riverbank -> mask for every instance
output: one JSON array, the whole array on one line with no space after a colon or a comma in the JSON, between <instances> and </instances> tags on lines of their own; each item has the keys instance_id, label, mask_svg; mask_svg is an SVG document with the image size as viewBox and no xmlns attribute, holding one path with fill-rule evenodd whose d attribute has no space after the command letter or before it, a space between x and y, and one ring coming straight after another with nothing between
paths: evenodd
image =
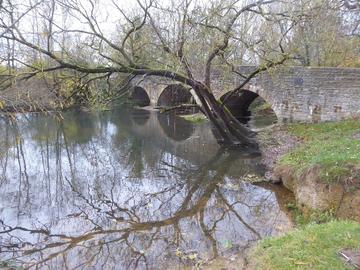
<instances>
[{"instance_id":1,"label":"riverbank","mask_svg":"<svg viewBox=\"0 0 360 270\"><path fill-rule=\"evenodd\" d=\"M53 80L43 77L41 78L34 78L27 80L23 80L19 79L16 83L9 87L0 91L0 112L43 112L56 110L60 110L64 109L63 100L62 98L57 96L56 94L58 91L59 85L55 84Z\"/></svg>"},{"instance_id":2,"label":"riverbank","mask_svg":"<svg viewBox=\"0 0 360 270\"><path fill-rule=\"evenodd\" d=\"M257 270L291 270L295 269L310 270L314 269L321 270L345 270L358 269L355 267L360 266L360 224L356 222L344 221L332 221L324 224L310 224L301 229L297 229L283 236L270 238L260 241L256 247L251 251L248 260L248 264L246 269Z\"/></svg>"},{"instance_id":3,"label":"riverbank","mask_svg":"<svg viewBox=\"0 0 360 270\"><path fill-rule=\"evenodd\" d=\"M301 140L294 135L288 132L287 126L279 124L275 125L270 127L262 130L258 132L257 136L262 154L262 163L266 166L267 170L265 176L268 181L275 182L279 182L279 179L275 179L273 175L274 170L280 158L291 151L301 144Z\"/></svg>"},{"instance_id":4,"label":"riverbank","mask_svg":"<svg viewBox=\"0 0 360 270\"><path fill-rule=\"evenodd\" d=\"M307 124L296 124L284 126L276 126L272 129L263 131L258 135L263 153L263 160L269 170L267 174L268 181L280 182L295 194L296 205L289 205L293 212L297 229L287 233L283 236L270 238L262 240L249 250L245 259L241 259L242 269L261 270L266 269L270 270L317 269L359 269L360 263L360 123L358 119L331 123ZM350 219L354 221L345 221Z\"/></svg>"},{"instance_id":5,"label":"riverbank","mask_svg":"<svg viewBox=\"0 0 360 270\"><path fill-rule=\"evenodd\" d=\"M341 122L310 124L296 124L287 126L286 130L291 134L286 136L295 136L296 140L296 144L289 139L282 148L286 148L286 145L292 144L289 151L278 157L275 163L271 177L272 181L281 181L285 187L294 192L297 206L302 211L304 215L309 215L315 211L326 211L331 212L336 216L342 218L348 218L360 222L360 120L347 120Z\"/></svg>"},{"instance_id":6,"label":"riverbank","mask_svg":"<svg viewBox=\"0 0 360 270\"><path fill-rule=\"evenodd\" d=\"M296 204L305 215L309 215L314 211L331 211L336 216L360 221L360 196L360 123L358 119L337 122L310 124L277 125L270 129L260 132L258 136L263 154L263 161L268 169L266 176L268 181L281 183L295 194Z\"/></svg>"}]
</instances>

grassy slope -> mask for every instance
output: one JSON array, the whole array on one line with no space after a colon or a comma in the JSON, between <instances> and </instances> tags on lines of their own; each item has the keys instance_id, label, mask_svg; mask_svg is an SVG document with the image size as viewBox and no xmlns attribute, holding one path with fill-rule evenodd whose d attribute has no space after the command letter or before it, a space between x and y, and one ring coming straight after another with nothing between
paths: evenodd
<instances>
[{"instance_id":1,"label":"grassy slope","mask_svg":"<svg viewBox=\"0 0 360 270\"><path fill-rule=\"evenodd\" d=\"M357 175L354 175L354 167L360 167L360 135L360 120L349 120L340 122L313 124L296 124L288 126L289 131L296 136L304 140L304 144L287 154L280 160L280 164L289 165L293 167L300 173L307 168L317 165L320 165L323 169L321 174L321 178L326 181L336 181L341 178L351 176L360 180L359 170L355 170Z\"/></svg>"},{"instance_id":2,"label":"grassy slope","mask_svg":"<svg viewBox=\"0 0 360 270\"><path fill-rule=\"evenodd\" d=\"M328 223L319 225L314 224L306 226L303 230L296 230L284 236L262 240L256 247L251 257L255 265L254 269L269 270L291 270L300 269L305 270L309 269L324 270L335 270L354 269L350 266L344 264L337 254L338 251L344 248L349 248L360 249L360 223L341 221L332 221Z\"/></svg>"},{"instance_id":3,"label":"grassy slope","mask_svg":"<svg viewBox=\"0 0 360 270\"><path fill-rule=\"evenodd\" d=\"M282 237L271 238L260 241L251 255L250 261L254 262L256 270L293 270L302 269L331 270L354 269L342 262L336 253L343 248L354 248L360 250L360 223L334 220L321 225L315 224L305 225L301 223L299 228ZM322 166L321 179L330 182L339 180L345 177L351 177L360 182L360 120L349 120L333 123L307 124L296 124L288 126L288 130L294 135L302 139L304 143L286 155L280 160L280 164L291 165L299 174L311 166Z\"/></svg>"}]
</instances>

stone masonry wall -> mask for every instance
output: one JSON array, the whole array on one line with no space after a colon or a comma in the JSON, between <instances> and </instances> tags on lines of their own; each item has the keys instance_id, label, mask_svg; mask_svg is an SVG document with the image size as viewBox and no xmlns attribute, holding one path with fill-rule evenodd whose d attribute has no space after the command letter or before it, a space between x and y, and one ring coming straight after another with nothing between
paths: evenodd
<instances>
[{"instance_id":1,"label":"stone masonry wall","mask_svg":"<svg viewBox=\"0 0 360 270\"><path fill-rule=\"evenodd\" d=\"M326 68L304 67L277 67L261 74L248 83L244 88L250 91L255 92L267 101L271 105L279 120L285 122L292 122L296 121L307 122L333 121L360 116L360 68ZM215 96L218 98L232 89L241 82L242 77L233 75L229 80L229 75L226 79L222 76L221 69L213 73L213 78L215 82L212 86ZM162 82L156 85L152 82L143 85L150 97L152 103L155 103L166 83ZM238 67L242 73L249 74L255 67Z\"/></svg>"},{"instance_id":2,"label":"stone masonry wall","mask_svg":"<svg viewBox=\"0 0 360 270\"><path fill-rule=\"evenodd\" d=\"M283 67L285 68L276 69L261 75L256 79L255 84L259 88L258 92L260 96L264 96L264 99L269 101L278 117L282 121L295 121L314 122L331 121L360 116L360 69L342 68L325 68Z\"/></svg>"}]
</instances>

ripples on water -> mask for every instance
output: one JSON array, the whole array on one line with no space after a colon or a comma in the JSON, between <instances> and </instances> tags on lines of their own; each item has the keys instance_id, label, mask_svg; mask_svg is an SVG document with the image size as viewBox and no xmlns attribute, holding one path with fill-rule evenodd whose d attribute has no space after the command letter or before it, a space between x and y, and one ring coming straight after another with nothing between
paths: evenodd
<instances>
[{"instance_id":1,"label":"ripples on water","mask_svg":"<svg viewBox=\"0 0 360 270\"><path fill-rule=\"evenodd\" d=\"M193 125L178 117L137 110L128 111L121 110L97 114L67 112L62 117L38 115L34 114L17 116L17 121L2 119L0 123L1 140L0 167L0 265L53 269L179 269L195 267L220 255L239 252L250 243L265 236L277 234L290 222L279 205L276 191L242 181L250 175L261 176L264 172L259 158L246 153L226 151L219 148L208 123Z\"/></svg>"}]
</instances>

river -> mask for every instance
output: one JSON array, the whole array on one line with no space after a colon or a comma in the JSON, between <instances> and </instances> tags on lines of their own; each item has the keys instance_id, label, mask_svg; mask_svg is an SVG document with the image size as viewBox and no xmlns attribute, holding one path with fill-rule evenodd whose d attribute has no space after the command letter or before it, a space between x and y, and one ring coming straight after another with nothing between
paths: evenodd
<instances>
[{"instance_id":1,"label":"river","mask_svg":"<svg viewBox=\"0 0 360 270\"><path fill-rule=\"evenodd\" d=\"M196 268L220 256L230 256L239 252L261 238L282 233L291 223L282 201L284 190L278 187L254 184L249 180L263 177L265 168L261 163L261 157L251 153L221 149L216 142L209 123L193 124L175 115L128 109L98 113L70 112L59 114L18 114L15 119L0 118L0 220L0 266L48 269L173 269Z\"/></svg>"}]
</instances>

